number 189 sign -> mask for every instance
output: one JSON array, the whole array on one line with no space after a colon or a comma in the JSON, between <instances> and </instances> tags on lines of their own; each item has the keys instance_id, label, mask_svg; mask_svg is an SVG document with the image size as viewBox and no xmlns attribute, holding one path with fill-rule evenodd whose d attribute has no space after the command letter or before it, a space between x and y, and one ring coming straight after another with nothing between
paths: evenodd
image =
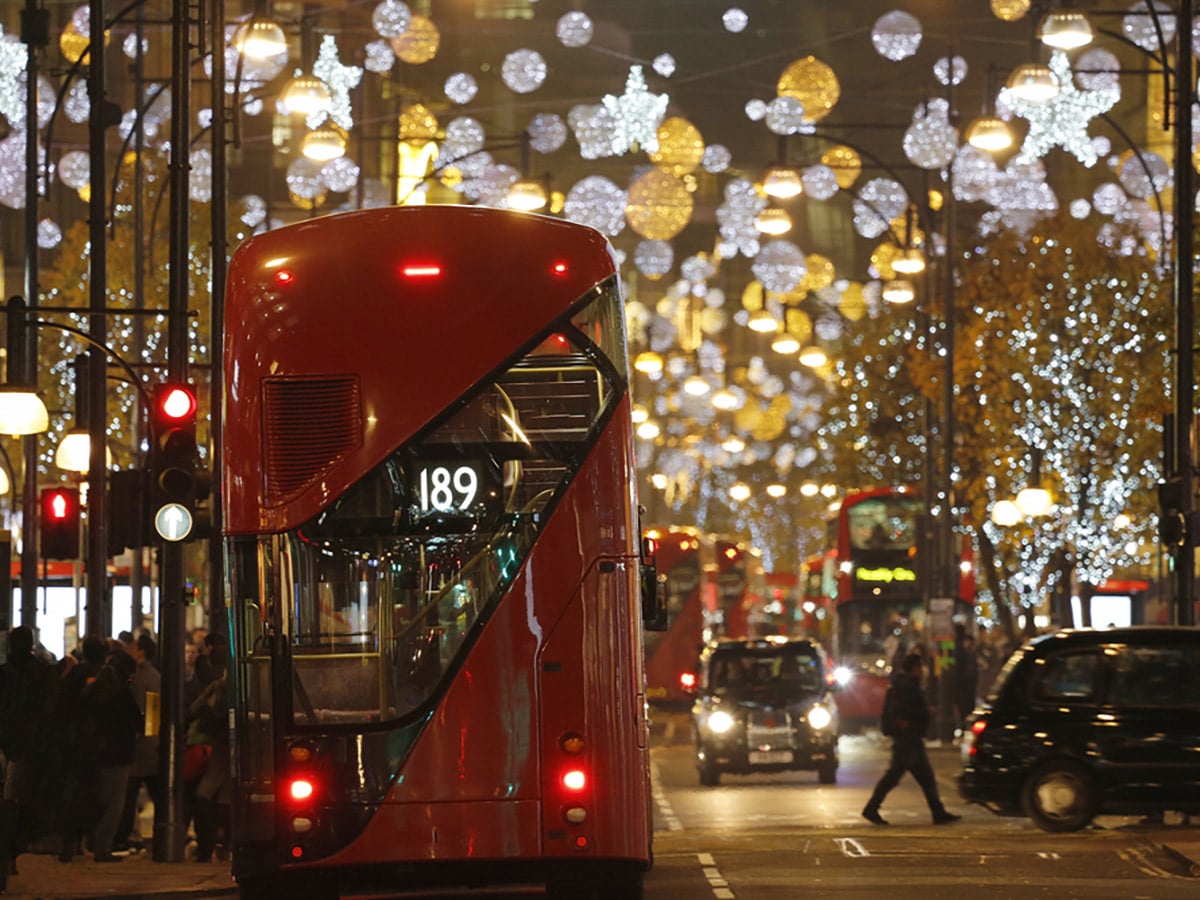
<instances>
[{"instance_id":1,"label":"number 189 sign","mask_svg":"<svg viewBox=\"0 0 1200 900\"><path fill-rule=\"evenodd\" d=\"M455 513L467 513L480 496L483 481L479 467L475 464L457 461L450 463L421 463L416 472L415 499L420 515Z\"/></svg>"}]
</instances>

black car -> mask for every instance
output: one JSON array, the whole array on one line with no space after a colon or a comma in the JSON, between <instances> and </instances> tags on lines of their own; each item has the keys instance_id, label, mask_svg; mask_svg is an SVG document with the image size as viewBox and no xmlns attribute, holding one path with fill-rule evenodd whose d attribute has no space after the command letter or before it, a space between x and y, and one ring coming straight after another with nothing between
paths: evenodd
<instances>
[{"instance_id":1,"label":"black car","mask_svg":"<svg viewBox=\"0 0 1200 900\"><path fill-rule=\"evenodd\" d=\"M964 798L1004 814L1025 814L1047 831L1073 831L1085 827L1099 813L1137 815L1173 810L1190 814L1200 813L1200 629L1143 626L1097 630L1071 630L1035 638L1016 651L1000 673L985 702L969 719L961 749L963 766L958 785Z\"/></svg>"},{"instance_id":2,"label":"black car","mask_svg":"<svg viewBox=\"0 0 1200 900\"><path fill-rule=\"evenodd\" d=\"M716 786L722 773L743 774L792 770L816 770L821 784L834 784L838 765L838 718L826 656L820 645L810 640L768 637L763 639L718 642L707 647L700 656L692 714L693 730L700 784Z\"/></svg>"}]
</instances>

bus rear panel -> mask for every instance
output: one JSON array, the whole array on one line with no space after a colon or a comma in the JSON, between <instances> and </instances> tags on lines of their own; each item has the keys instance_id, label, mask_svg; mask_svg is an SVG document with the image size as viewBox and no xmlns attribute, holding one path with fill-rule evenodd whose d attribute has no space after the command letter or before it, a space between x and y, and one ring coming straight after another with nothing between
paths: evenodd
<instances>
[{"instance_id":1,"label":"bus rear panel","mask_svg":"<svg viewBox=\"0 0 1200 900\"><path fill-rule=\"evenodd\" d=\"M580 226L538 216L463 207L399 207L335 215L261 235L243 244L231 260L224 360L226 385L222 464L232 657L235 871L243 896L337 896L340 890L393 889L423 884L547 883L551 897L638 897L650 856L648 739L643 682L636 494L623 311L612 252L600 234Z\"/></svg>"}]
</instances>

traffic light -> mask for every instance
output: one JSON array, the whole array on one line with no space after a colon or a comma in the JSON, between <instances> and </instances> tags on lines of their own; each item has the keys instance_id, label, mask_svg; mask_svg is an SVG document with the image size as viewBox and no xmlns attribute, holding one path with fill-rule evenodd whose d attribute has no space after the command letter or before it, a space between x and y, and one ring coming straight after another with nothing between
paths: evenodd
<instances>
[{"instance_id":1,"label":"traffic light","mask_svg":"<svg viewBox=\"0 0 1200 900\"><path fill-rule=\"evenodd\" d=\"M1183 480L1178 477L1170 477L1159 483L1158 490L1160 508L1158 529L1160 541L1167 546L1178 546L1183 544L1186 536L1186 521L1182 513L1183 499Z\"/></svg>"},{"instance_id":2,"label":"traffic light","mask_svg":"<svg viewBox=\"0 0 1200 900\"><path fill-rule=\"evenodd\" d=\"M112 471L109 476L109 505L110 525L108 533L109 543L109 555L117 556L126 550L148 546L151 538L151 516L149 482L149 472L144 468Z\"/></svg>"},{"instance_id":3,"label":"traffic light","mask_svg":"<svg viewBox=\"0 0 1200 900\"><path fill-rule=\"evenodd\" d=\"M80 491L74 488L56 487L42 490L40 497L40 556L44 559L74 560L80 557Z\"/></svg>"},{"instance_id":4,"label":"traffic light","mask_svg":"<svg viewBox=\"0 0 1200 900\"><path fill-rule=\"evenodd\" d=\"M197 441L197 405L195 392L190 385L171 383L157 386L152 397L151 422L151 488L154 499L151 505L156 529L163 538L174 541L185 539L192 530L197 490L198 450Z\"/></svg>"}]
</instances>

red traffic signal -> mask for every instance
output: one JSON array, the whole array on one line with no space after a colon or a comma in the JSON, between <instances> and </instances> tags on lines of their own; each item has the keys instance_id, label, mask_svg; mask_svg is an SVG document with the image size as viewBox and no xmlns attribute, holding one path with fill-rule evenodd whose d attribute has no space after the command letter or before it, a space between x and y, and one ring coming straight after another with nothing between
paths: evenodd
<instances>
[{"instance_id":1,"label":"red traffic signal","mask_svg":"<svg viewBox=\"0 0 1200 900\"><path fill-rule=\"evenodd\" d=\"M196 437L197 419L197 404L195 392L188 384L165 384L157 387L153 395L150 426L152 438L151 458L153 485L164 502L177 502L189 506L194 505L198 460L198 450Z\"/></svg>"},{"instance_id":2,"label":"red traffic signal","mask_svg":"<svg viewBox=\"0 0 1200 900\"><path fill-rule=\"evenodd\" d=\"M40 554L43 559L78 559L80 554L80 494L78 489L61 487L43 489L40 496Z\"/></svg>"}]
</instances>

